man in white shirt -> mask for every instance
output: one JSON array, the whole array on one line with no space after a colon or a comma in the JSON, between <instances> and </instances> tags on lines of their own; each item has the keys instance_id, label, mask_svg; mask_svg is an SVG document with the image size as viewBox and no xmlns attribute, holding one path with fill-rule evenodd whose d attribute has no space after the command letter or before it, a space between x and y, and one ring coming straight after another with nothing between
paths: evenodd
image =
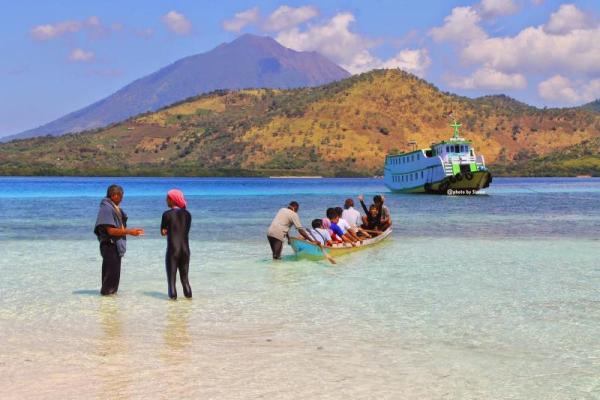
<instances>
[{"instance_id":1,"label":"man in white shirt","mask_svg":"<svg viewBox=\"0 0 600 400\"><path fill-rule=\"evenodd\" d=\"M345 200L344 209L341 217L348 222L352 229L358 229L362 224L362 220L360 212L354 208L354 203L352 199L349 198Z\"/></svg>"},{"instance_id":2,"label":"man in white shirt","mask_svg":"<svg viewBox=\"0 0 600 400\"><path fill-rule=\"evenodd\" d=\"M280 260L283 247L283 242L288 235L288 233L292 225L293 225L304 238L310 242L314 242L305 231L301 224L298 214L299 205L295 200L289 203L288 208L281 208L276 215L268 229L267 236L273 255L273 259Z\"/></svg>"},{"instance_id":3,"label":"man in white shirt","mask_svg":"<svg viewBox=\"0 0 600 400\"><path fill-rule=\"evenodd\" d=\"M335 210L337 214L340 218L337 224L345 235L346 235L353 241L359 241L360 239L356 234L357 230L353 228L349 222L345 219L342 217L343 213L343 211L341 207L336 207Z\"/></svg>"}]
</instances>

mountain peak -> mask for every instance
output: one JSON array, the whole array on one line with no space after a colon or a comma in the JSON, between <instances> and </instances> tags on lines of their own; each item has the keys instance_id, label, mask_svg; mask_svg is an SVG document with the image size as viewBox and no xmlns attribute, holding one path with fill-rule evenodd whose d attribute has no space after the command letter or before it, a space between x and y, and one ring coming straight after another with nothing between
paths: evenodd
<instances>
[{"instance_id":1,"label":"mountain peak","mask_svg":"<svg viewBox=\"0 0 600 400\"><path fill-rule=\"evenodd\" d=\"M187 98L220 89L271 88L283 89L316 86L345 78L351 75L347 71L315 52L299 52L286 48L271 37L252 34L245 34L228 43L224 43L207 52L186 57L162 69L135 81L110 96L91 105L40 127L3 139L7 140L46 135L59 135L102 127L112 123L121 121L140 113L156 110Z\"/></svg>"}]
</instances>

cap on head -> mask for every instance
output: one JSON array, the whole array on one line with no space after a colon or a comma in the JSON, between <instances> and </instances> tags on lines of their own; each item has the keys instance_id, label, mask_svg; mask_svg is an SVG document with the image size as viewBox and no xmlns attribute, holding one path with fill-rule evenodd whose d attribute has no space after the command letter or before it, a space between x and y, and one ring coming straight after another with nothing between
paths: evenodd
<instances>
[{"instance_id":1,"label":"cap on head","mask_svg":"<svg viewBox=\"0 0 600 400\"><path fill-rule=\"evenodd\" d=\"M373 198L373 202L377 204L381 204L383 201L382 196L380 195L375 195Z\"/></svg>"},{"instance_id":2,"label":"cap on head","mask_svg":"<svg viewBox=\"0 0 600 400\"><path fill-rule=\"evenodd\" d=\"M298 210L299 208L299 203L295 201L291 201L288 206L288 208L295 210Z\"/></svg>"}]
</instances>

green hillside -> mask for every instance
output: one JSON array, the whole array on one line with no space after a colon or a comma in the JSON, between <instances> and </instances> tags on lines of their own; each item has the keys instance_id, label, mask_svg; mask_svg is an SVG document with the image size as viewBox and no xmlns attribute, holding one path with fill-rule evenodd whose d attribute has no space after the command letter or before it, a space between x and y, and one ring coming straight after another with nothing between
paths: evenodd
<instances>
[{"instance_id":1,"label":"green hillside","mask_svg":"<svg viewBox=\"0 0 600 400\"><path fill-rule=\"evenodd\" d=\"M492 96L470 99L439 91L436 87L410 74L397 70L377 70L316 88L285 90L260 89L235 91L219 91L186 100L153 113L141 115L104 129L59 137L46 137L15 141L0 145L0 173L6 175L305 175L342 176L381 174L384 157L389 152L406 148L408 141L415 140L421 148L451 136L448 115L450 111L463 124L462 135L473 140L476 150L485 156L488 164L504 174L521 174L528 161L551 157L557 151L574 148L581 143L600 138L600 114L585 108L557 109L537 109L505 96ZM581 166L562 162L565 174L580 174ZM597 146L587 158L599 160Z\"/></svg>"}]
</instances>

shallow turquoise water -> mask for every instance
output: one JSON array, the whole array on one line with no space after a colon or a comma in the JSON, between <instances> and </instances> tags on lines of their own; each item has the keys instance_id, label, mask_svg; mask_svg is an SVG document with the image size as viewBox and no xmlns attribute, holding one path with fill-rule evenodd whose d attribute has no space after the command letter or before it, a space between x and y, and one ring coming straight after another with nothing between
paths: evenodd
<instances>
[{"instance_id":1,"label":"shallow turquoise water","mask_svg":"<svg viewBox=\"0 0 600 400\"><path fill-rule=\"evenodd\" d=\"M156 179L132 178L116 180L125 187L124 209L130 214L130 225L145 227L147 236L129 239L118 296L106 299L98 296L101 260L92 230L98 203L112 178L1 178L0 183L0 274L0 349L2 398L80 398L82 387L89 398L351 398L594 399L600 397L600 208L600 179L496 179L485 196L457 197L386 195L395 223L393 237L375 248L338 259L339 265L295 260L288 247L284 262L272 263L264 232L276 210L293 198L301 203L300 215L304 223L322 214L325 207L341 204L345 197L386 191L380 180ZM194 300L167 301L163 262L165 243L157 232L166 190L178 186L186 192L193 216L191 281Z\"/></svg>"}]
</instances>

